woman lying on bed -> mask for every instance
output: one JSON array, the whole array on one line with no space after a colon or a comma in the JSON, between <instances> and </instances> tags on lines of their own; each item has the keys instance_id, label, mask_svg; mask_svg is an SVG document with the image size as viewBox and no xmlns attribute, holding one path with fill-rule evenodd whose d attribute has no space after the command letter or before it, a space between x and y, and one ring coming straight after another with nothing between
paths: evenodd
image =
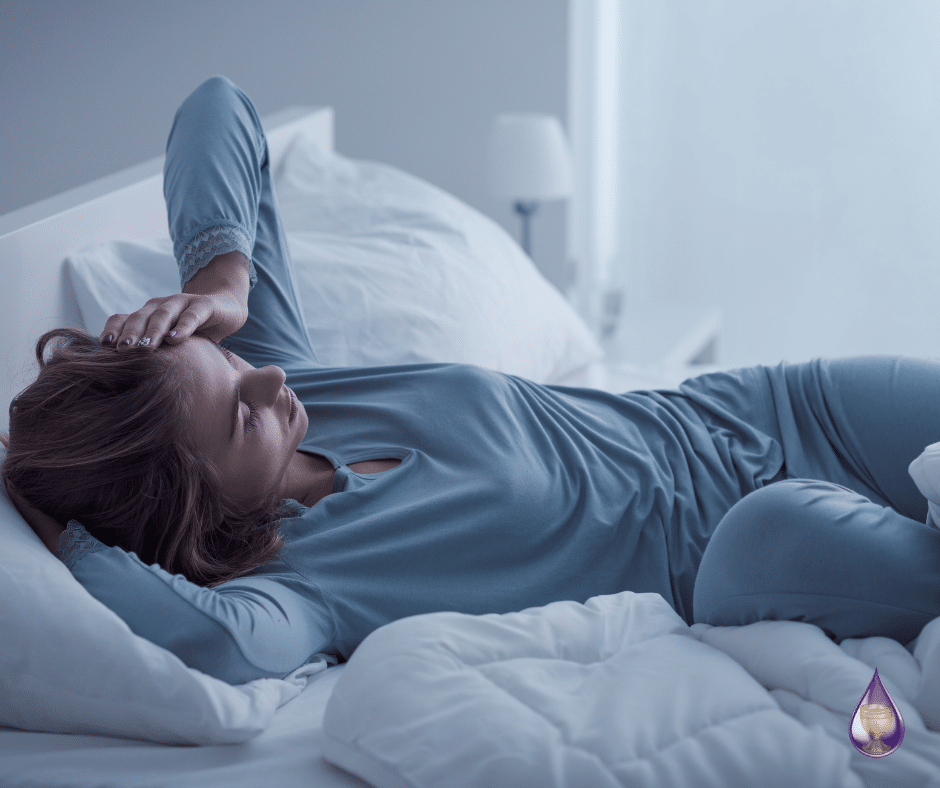
<instances>
[{"instance_id":1,"label":"woman lying on bed","mask_svg":"<svg viewBox=\"0 0 940 788\"><path fill-rule=\"evenodd\" d=\"M322 367L308 340L271 182L263 130L248 97L223 77L201 84L179 109L168 142L164 192L184 293L153 299L133 314L111 316L100 339L68 328L49 332L37 344L41 373L12 403L4 480L30 524L89 592L123 618L134 632L172 651L189 665L233 683L286 674L320 651L345 659L371 631L397 618L431 611L500 612L628 590L660 593L685 620L730 626L767 618L812 621L837 638L882 634L907 643L940 611L940 532L925 524L927 504L907 472L908 464L940 436L940 364L903 359L871 358L740 370L693 378L674 391L623 394L545 386L473 366L434 364L359 369Z\"/></svg>"}]
</instances>

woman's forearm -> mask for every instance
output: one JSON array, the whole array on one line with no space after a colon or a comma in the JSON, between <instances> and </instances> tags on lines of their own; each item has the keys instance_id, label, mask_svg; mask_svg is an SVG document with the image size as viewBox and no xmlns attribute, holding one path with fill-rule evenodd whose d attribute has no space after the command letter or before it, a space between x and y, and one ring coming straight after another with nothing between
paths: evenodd
<instances>
[{"instance_id":1,"label":"woman's forearm","mask_svg":"<svg viewBox=\"0 0 940 788\"><path fill-rule=\"evenodd\" d=\"M272 572L260 577L237 578L212 589L197 586L180 575L171 575L156 565L145 565L136 555L117 548L99 548L65 561L74 577L88 592L124 620L134 633L174 653L187 665L229 683L240 684L259 678L282 677L306 661L311 654L329 649L335 625L316 589L304 587L306 583L290 570Z\"/></svg>"},{"instance_id":2,"label":"woman's forearm","mask_svg":"<svg viewBox=\"0 0 940 788\"><path fill-rule=\"evenodd\" d=\"M204 295L213 295L226 294L231 296L247 308L249 289L249 273L247 256L238 251L232 251L215 257L188 280L183 288L183 292Z\"/></svg>"},{"instance_id":3,"label":"woman's forearm","mask_svg":"<svg viewBox=\"0 0 940 788\"><path fill-rule=\"evenodd\" d=\"M197 271L185 284L182 291L186 294L209 296L218 306L216 313L221 319L203 327L202 332L212 340L218 342L236 332L244 325L248 316L248 297L250 286L248 258L238 250L215 256L206 266Z\"/></svg>"}]
</instances>

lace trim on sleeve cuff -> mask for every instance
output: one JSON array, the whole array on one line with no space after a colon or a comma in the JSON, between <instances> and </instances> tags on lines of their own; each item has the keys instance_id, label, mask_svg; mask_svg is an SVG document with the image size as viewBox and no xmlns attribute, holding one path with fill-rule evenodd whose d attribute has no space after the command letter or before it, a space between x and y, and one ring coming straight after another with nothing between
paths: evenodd
<instances>
[{"instance_id":1,"label":"lace trim on sleeve cuff","mask_svg":"<svg viewBox=\"0 0 940 788\"><path fill-rule=\"evenodd\" d=\"M79 561L88 555L107 549L107 546L88 533L84 527L75 520L70 520L65 530L60 537L59 546L55 554L70 570Z\"/></svg>"},{"instance_id":2,"label":"lace trim on sleeve cuff","mask_svg":"<svg viewBox=\"0 0 940 788\"><path fill-rule=\"evenodd\" d=\"M233 251L239 251L247 257L249 262L249 277L250 287L254 286L257 280L257 275L251 259L252 241L243 228L236 225L220 225L201 229L176 252L180 270L181 288L194 275L215 257Z\"/></svg>"}]
</instances>

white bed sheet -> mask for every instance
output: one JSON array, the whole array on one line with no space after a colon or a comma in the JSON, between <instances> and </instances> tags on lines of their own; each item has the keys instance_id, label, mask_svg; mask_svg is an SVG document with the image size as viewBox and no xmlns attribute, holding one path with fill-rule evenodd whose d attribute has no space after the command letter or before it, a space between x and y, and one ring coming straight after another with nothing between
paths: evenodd
<instances>
[{"instance_id":1,"label":"white bed sheet","mask_svg":"<svg viewBox=\"0 0 940 788\"><path fill-rule=\"evenodd\" d=\"M314 676L301 694L278 710L270 727L256 738L244 744L200 747L169 746L119 738L38 733L0 729L0 784L6 788L99 788L103 785L142 788L169 786L177 788L255 788L266 786L273 788L344 788L369 786L364 782L322 759L322 724L326 703L345 666L340 664Z\"/></svg>"}]
</instances>

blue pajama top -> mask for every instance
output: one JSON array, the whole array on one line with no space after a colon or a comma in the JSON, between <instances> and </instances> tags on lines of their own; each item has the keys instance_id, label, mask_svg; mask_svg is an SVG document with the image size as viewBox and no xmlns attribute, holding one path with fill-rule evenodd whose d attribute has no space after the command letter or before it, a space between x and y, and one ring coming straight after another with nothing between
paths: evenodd
<instances>
[{"instance_id":1,"label":"blue pajama top","mask_svg":"<svg viewBox=\"0 0 940 788\"><path fill-rule=\"evenodd\" d=\"M233 683L288 673L319 651L347 658L370 632L395 619L430 611L503 612L628 590L658 592L691 624L694 576L710 533L727 509L747 492L772 480L783 461L776 441L749 428L738 430L732 413L711 414L689 393L651 392L616 395L590 390L546 386L473 366L441 364L353 369L323 369L298 364L285 367L287 382L307 411L310 426L300 448L328 457L337 469L333 492L309 509L294 502L294 516L281 520L286 545L279 557L250 575L207 590L115 547L82 553L70 568L85 588L124 619L134 632L176 653L186 664ZM378 474L355 474L347 464L386 456L401 459L399 466Z\"/></svg>"}]
</instances>

